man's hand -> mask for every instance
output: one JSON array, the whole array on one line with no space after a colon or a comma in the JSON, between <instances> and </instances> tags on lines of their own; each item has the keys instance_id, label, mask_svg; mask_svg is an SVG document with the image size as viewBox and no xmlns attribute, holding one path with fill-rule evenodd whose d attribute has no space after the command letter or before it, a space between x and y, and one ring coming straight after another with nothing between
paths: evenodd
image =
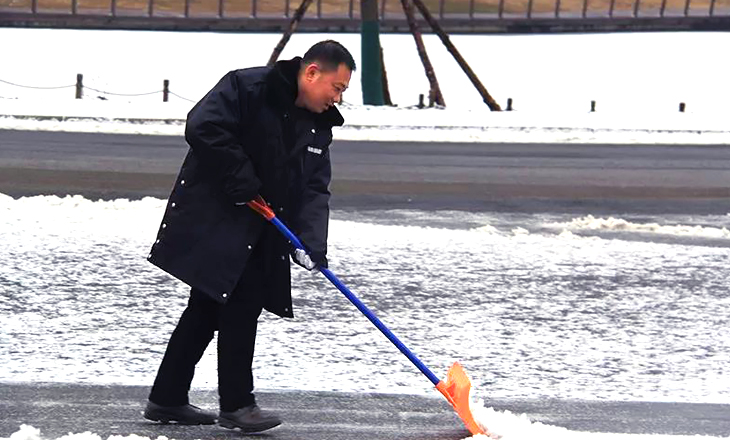
<instances>
[{"instance_id":1,"label":"man's hand","mask_svg":"<svg viewBox=\"0 0 730 440\"><path fill-rule=\"evenodd\" d=\"M300 249L295 249L293 256L296 263L310 271L316 267L316 264L304 250Z\"/></svg>"}]
</instances>

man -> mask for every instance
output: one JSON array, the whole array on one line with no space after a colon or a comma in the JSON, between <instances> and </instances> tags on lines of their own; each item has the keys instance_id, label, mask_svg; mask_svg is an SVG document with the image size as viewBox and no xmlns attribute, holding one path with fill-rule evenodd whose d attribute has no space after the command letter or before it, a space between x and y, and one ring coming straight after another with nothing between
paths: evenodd
<instances>
[{"instance_id":1,"label":"man","mask_svg":"<svg viewBox=\"0 0 730 440\"><path fill-rule=\"evenodd\" d=\"M332 139L331 128L345 122L334 104L340 101L356 65L350 53L340 43L330 40L314 44L303 57L277 62L273 68L259 67L229 72L188 114L185 136L190 147L172 191L149 261L191 286L190 299L170 340L145 408L145 419L184 424L214 424L216 415L189 404L188 393L196 365L214 334L218 330L218 382L220 410L217 419L221 426L257 433L281 424L279 417L258 407L253 392L252 360L258 318L263 308L282 317L293 317L290 287L290 244L267 221L245 204L260 194L278 215L298 235L309 251L292 253L294 261L310 270L326 264L331 168L328 148Z\"/></svg>"}]
</instances>

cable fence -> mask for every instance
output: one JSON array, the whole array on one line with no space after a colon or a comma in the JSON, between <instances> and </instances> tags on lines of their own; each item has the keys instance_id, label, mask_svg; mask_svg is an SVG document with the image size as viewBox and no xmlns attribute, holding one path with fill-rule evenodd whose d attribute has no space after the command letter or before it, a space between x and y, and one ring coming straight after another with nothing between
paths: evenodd
<instances>
[{"instance_id":1,"label":"cable fence","mask_svg":"<svg viewBox=\"0 0 730 440\"><path fill-rule=\"evenodd\" d=\"M87 90L104 95L123 97L132 97L130 98L149 96L157 94L162 94L162 102L168 102L171 95L181 100L195 104L197 101L182 96L169 89L170 80L163 80L163 89L148 92L138 93L123 93L107 91L88 86L83 84L83 75L77 74L77 84L61 86L36 86L24 85L1 79L0 83L20 88L42 90L55 90L71 88L76 88L75 99L82 99L84 94L84 90ZM434 102L425 103L425 95L421 93L418 97L418 103L404 108L416 108L421 109L434 107ZM505 111L509 112L516 110L513 106L513 98L507 98ZM597 112L597 100L589 100L589 112L593 113ZM678 102L678 112L685 113L687 106L686 102ZM342 104L354 106L355 104L343 101Z\"/></svg>"},{"instance_id":2,"label":"cable fence","mask_svg":"<svg viewBox=\"0 0 730 440\"><path fill-rule=\"evenodd\" d=\"M57 89L72 88L76 86L74 85L60 86L51 87L39 86L31 86L23 85L4 80L0 79L0 83L2 83L17 87L29 89L46 90L53 90Z\"/></svg>"},{"instance_id":3,"label":"cable fence","mask_svg":"<svg viewBox=\"0 0 730 440\"><path fill-rule=\"evenodd\" d=\"M198 102L187 98L171 91L169 87L169 80L163 80L163 89L140 93L126 93L112 92L88 86L83 83L83 75L78 73L76 84L60 86L35 86L20 84L2 79L0 79L0 83L9 85L15 87L26 89L41 90L58 90L71 88L75 88L75 99L83 99L85 89L103 95L123 97L140 97L158 94L162 94L162 102L168 102L170 95L182 100L192 103Z\"/></svg>"}]
</instances>

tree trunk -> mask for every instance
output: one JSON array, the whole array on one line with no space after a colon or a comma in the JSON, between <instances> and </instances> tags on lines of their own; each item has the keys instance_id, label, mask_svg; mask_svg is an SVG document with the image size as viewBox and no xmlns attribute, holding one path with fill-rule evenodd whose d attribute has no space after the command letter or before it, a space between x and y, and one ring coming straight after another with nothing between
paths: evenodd
<instances>
[{"instance_id":1,"label":"tree trunk","mask_svg":"<svg viewBox=\"0 0 730 440\"><path fill-rule=\"evenodd\" d=\"M392 106L393 105L389 91L389 87L387 77L386 68L385 68L383 52L382 47L380 49L381 70L382 74L383 96L385 105Z\"/></svg>"},{"instance_id":2,"label":"tree trunk","mask_svg":"<svg viewBox=\"0 0 730 440\"><path fill-rule=\"evenodd\" d=\"M427 77L430 84L430 90L429 97L430 101L442 106L446 106L432 65L426 51L421 34L415 19L412 6L410 2L412 0L401 0L402 6L408 22L410 30L414 38L419 56L421 59Z\"/></svg>"},{"instance_id":3,"label":"tree trunk","mask_svg":"<svg viewBox=\"0 0 730 440\"><path fill-rule=\"evenodd\" d=\"M490 95L455 47L451 42L448 36L443 30L436 20L432 16L421 0L412 0L430 26L439 37L449 52L453 55L455 59L482 97L484 102L489 106L490 110L495 111L501 111L501 107Z\"/></svg>"},{"instance_id":4,"label":"tree trunk","mask_svg":"<svg viewBox=\"0 0 730 440\"><path fill-rule=\"evenodd\" d=\"M302 0L302 2L295 12L287 30L283 34L281 39L273 51L271 56L266 66L272 67L275 64L288 41L303 17L307 9L313 0Z\"/></svg>"}]
</instances>

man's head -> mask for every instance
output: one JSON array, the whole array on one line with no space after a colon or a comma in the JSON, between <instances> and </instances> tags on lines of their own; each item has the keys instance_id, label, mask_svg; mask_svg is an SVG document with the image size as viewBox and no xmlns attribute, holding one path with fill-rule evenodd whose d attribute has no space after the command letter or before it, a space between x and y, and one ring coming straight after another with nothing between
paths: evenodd
<instances>
[{"instance_id":1,"label":"man's head","mask_svg":"<svg viewBox=\"0 0 730 440\"><path fill-rule=\"evenodd\" d=\"M348 87L352 71L356 69L355 61L347 49L338 42L331 40L327 40L318 43L311 47L304 55L298 77L298 93L295 105L317 113L322 113L341 100L342 94Z\"/></svg>"}]
</instances>

